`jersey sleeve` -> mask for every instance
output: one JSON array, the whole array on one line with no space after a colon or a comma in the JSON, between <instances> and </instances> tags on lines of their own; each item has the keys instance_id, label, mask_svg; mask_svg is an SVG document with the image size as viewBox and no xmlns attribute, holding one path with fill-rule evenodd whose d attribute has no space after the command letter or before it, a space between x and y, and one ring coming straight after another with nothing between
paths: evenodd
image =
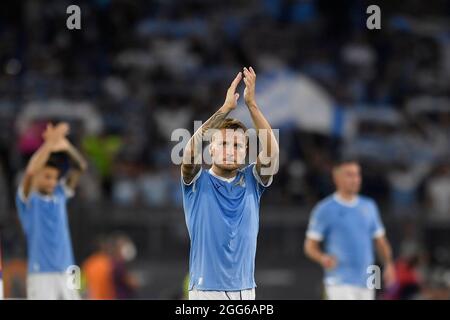
<instances>
[{"instance_id":1,"label":"jersey sleeve","mask_svg":"<svg viewBox=\"0 0 450 320\"><path fill-rule=\"evenodd\" d=\"M60 180L58 187L59 187L61 192L63 193L66 198L71 198L75 196L75 191L67 185L67 180L64 178Z\"/></svg>"},{"instance_id":2,"label":"jersey sleeve","mask_svg":"<svg viewBox=\"0 0 450 320\"><path fill-rule=\"evenodd\" d=\"M66 200L73 197L75 194L73 190L67 186L66 181L65 179L61 179L55 189L55 194L56 194L62 197Z\"/></svg>"},{"instance_id":3,"label":"jersey sleeve","mask_svg":"<svg viewBox=\"0 0 450 320\"><path fill-rule=\"evenodd\" d=\"M273 180L273 176L271 176L269 180L265 185L262 181L256 169L256 163L252 163L245 169L247 172L246 176L250 177L251 180L252 178L253 185L258 195L258 197L262 197L261 196L266 189L272 184Z\"/></svg>"},{"instance_id":4,"label":"jersey sleeve","mask_svg":"<svg viewBox=\"0 0 450 320\"><path fill-rule=\"evenodd\" d=\"M28 200L25 197L23 187L24 186L20 185L17 190L16 195L16 202L17 206L21 208L25 208L27 204Z\"/></svg>"},{"instance_id":5,"label":"jersey sleeve","mask_svg":"<svg viewBox=\"0 0 450 320\"><path fill-rule=\"evenodd\" d=\"M194 209L196 205L200 196L200 190L202 182L202 177L204 174L204 170L202 167L190 183L186 183L181 174L180 180L182 192L184 211L185 216L188 224L188 229L190 228L189 226L192 222L193 215L194 217L198 211Z\"/></svg>"},{"instance_id":6,"label":"jersey sleeve","mask_svg":"<svg viewBox=\"0 0 450 320\"><path fill-rule=\"evenodd\" d=\"M203 168L200 168L199 172L195 175L193 179L190 183L186 183L183 178L182 173L180 178L181 182L182 191L184 196L188 196L195 192L196 191L198 186L201 182L200 176L201 176L204 170Z\"/></svg>"},{"instance_id":7,"label":"jersey sleeve","mask_svg":"<svg viewBox=\"0 0 450 320\"><path fill-rule=\"evenodd\" d=\"M24 194L23 187L24 186L20 185L17 190L16 197L16 206L20 222L25 230L28 228L28 222L29 218L27 213L27 209L30 204L31 200L31 198L30 200L31 195L26 199Z\"/></svg>"},{"instance_id":8,"label":"jersey sleeve","mask_svg":"<svg viewBox=\"0 0 450 320\"><path fill-rule=\"evenodd\" d=\"M318 205L312 211L307 230L306 237L314 240L321 241L325 238L328 229L329 223L324 206Z\"/></svg>"},{"instance_id":9,"label":"jersey sleeve","mask_svg":"<svg viewBox=\"0 0 450 320\"><path fill-rule=\"evenodd\" d=\"M371 226L372 237L375 238L381 237L385 235L385 229L381 219L378 207L375 202L372 201L373 213L372 225Z\"/></svg>"}]
</instances>

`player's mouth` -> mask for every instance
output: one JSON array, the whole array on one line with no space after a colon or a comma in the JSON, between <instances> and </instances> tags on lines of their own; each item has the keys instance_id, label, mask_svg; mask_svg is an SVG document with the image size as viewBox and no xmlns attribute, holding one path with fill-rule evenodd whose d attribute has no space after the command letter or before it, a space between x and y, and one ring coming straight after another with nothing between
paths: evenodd
<instances>
[{"instance_id":1,"label":"player's mouth","mask_svg":"<svg viewBox=\"0 0 450 320\"><path fill-rule=\"evenodd\" d=\"M223 162L223 164L237 164L237 163L236 159L224 159Z\"/></svg>"}]
</instances>

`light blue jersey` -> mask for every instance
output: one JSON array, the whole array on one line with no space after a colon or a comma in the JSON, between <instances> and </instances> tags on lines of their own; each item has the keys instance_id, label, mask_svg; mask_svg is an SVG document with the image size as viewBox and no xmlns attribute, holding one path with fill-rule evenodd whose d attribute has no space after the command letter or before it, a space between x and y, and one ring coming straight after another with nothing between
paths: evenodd
<instances>
[{"instance_id":1,"label":"light blue jersey","mask_svg":"<svg viewBox=\"0 0 450 320\"><path fill-rule=\"evenodd\" d=\"M360 196L350 203L343 201L335 194L320 201L313 210L310 220L307 232L307 237L315 240L324 241L325 248L324 249L326 253L337 258L337 267L325 273L325 284L330 285L339 285L344 284L357 286L366 288L369 274L366 269L375 262L374 252L374 238L384 235L385 231L379 215L378 209L375 202L371 199L366 197Z\"/></svg>"},{"instance_id":2,"label":"light blue jersey","mask_svg":"<svg viewBox=\"0 0 450 320\"><path fill-rule=\"evenodd\" d=\"M226 181L222 178L215 176L212 170L207 171L202 169L190 184L186 186L182 177L183 202L186 222L191 242L190 255L190 276L189 291L194 287L198 290L235 291L256 288L254 277L255 261L259 223L259 212L260 198L265 188L259 178L253 163L239 171L233 181Z\"/></svg>"},{"instance_id":3,"label":"light blue jersey","mask_svg":"<svg viewBox=\"0 0 450 320\"><path fill-rule=\"evenodd\" d=\"M74 264L72 248L70 237L66 207L67 197L72 195L71 192L64 187L63 183L59 183L54 192L51 196L46 196L34 191L30 193L26 201L21 188L17 191L16 202L20 220L27 240L28 258L28 273L35 273L60 272L65 272L68 267Z\"/></svg>"}]
</instances>

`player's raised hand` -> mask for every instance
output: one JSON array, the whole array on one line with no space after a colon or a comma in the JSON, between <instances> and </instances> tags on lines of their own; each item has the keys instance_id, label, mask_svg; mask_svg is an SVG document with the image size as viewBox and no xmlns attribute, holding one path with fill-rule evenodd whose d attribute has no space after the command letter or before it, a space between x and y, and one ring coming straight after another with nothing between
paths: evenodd
<instances>
[{"instance_id":1,"label":"player's raised hand","mask_svg":"<svg viewBox=\"0 0 450 320\"><path fill-rule=\"evenodd\" d=\"M60 152L67 151L71 145L67 138L63 138L56 141L52 144L52 152Z\"/></svg>"},{"instance_id":2,"label":"player's raised hand","mask_svg":"<svg viewBox=\"0 0 450 320\"><path fill-rule=\"evenodd\" d=\"M236 108L238 99L239 97L239 93L235 93L238 85L242 78L242 74L243 73L239 72L231 84L227 91L226 98L223 107L229 111L230 111Z\"/></svg>"},{"instance_id":3,"label":"player's raised hand","mask_svg":"<svg viewBox=\"0 0 450 320\"><path fill-rule=\"evenodd\" d=\"M54 133L54 128L53 124L49 123L47 123L46 128L42 134L42 138L47 141L48 140L51 138L53 131Z\"/></svg>"},{"instance_id":4,"label":"player's raised hand","mask_svg":"<svg viewBox=\"0 0 450 320\"><path fill-rule=\"evenodd\" d=\"M253 68L252 67L246 68L245 66L243 70L244 76L244 81L246 86L244 92L244 99L247 106L251 106L256 104L255 97L256 75L256 74Z\"/></svg>"},{"instance_id":5,"label":"player's raised hand","mask_svg":"<svg viewBox=\"0 0 450 320\"><path fill-rule=\"evenodd\" d=\"M48 141L53 142L65 137L69 132L70 128L68 124L66 122L62 122L54 126L53 124L49 123L48 123L46 128L42 136L45 141Z\"/></svg>"},{"instance_id":6,"label":"player's raised hand","mask_svg":"<svg viewBox=\"0 0 450 320\"><path fill-rule=\"evenodd\" d=\"M70 128L69 124L66 122L61 122L56 125L55 129L57 133L60 137L65 137L69 134Z\"/></svg>"},{"instance_id":7,"label":"player's raised hand","mask_svg":"<svg viewBox=\"0 0 450 320\"><path fill-rule=\"evenodd\" d=\"M68 146L67 147L68 142L66 138L65 138L68 133L70 129L69 125L65 122L61 122L55 126L54 124L48 123L46 129L42 135L43 139L52 146L52 151L56 152L66 150Z\"/></svg>"}]
</instances>

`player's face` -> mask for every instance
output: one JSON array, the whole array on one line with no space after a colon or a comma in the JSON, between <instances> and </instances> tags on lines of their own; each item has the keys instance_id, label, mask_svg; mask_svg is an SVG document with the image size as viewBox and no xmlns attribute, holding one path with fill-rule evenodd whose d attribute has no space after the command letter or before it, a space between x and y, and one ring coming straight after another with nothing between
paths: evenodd
<instances>
[{"instance_id":1,"label":"player's face","mask_svg":"<svg viewBox=\"0 0 450 320\"><path fill-rule=\"evenodd\" d=\"M355 163L345 163L335 169L334 174L334 179L337 189L340 191L351 194L357 194L360 190L362 180L361 175L360 168L359 164Z\"/></svg>"},{"instance_id":2,"label":"player's face","mask_svg":"<svg viewBox=\"0 0 450 320\"><path fill-rule=\"evenodd\" d=\"M36 177L36 186L39 192L45 194L49 195L53 193L57 185L59 177L59 170L55 168L51 167L44 167L38 174Z\"/></svg>"},{"instance_id":3,"label":"player's face","mask_svg":"<svg viewBox=\"0 0 450 320\"><path fill-rule=\"evenodd\" d=\"M245 134L242 130L222 129L221 131L216 133L213 137L211 145L211 154L214 165L224 170L235 170L245 164L246 150L246 138Z\"/></svg>"}]
</instances>

